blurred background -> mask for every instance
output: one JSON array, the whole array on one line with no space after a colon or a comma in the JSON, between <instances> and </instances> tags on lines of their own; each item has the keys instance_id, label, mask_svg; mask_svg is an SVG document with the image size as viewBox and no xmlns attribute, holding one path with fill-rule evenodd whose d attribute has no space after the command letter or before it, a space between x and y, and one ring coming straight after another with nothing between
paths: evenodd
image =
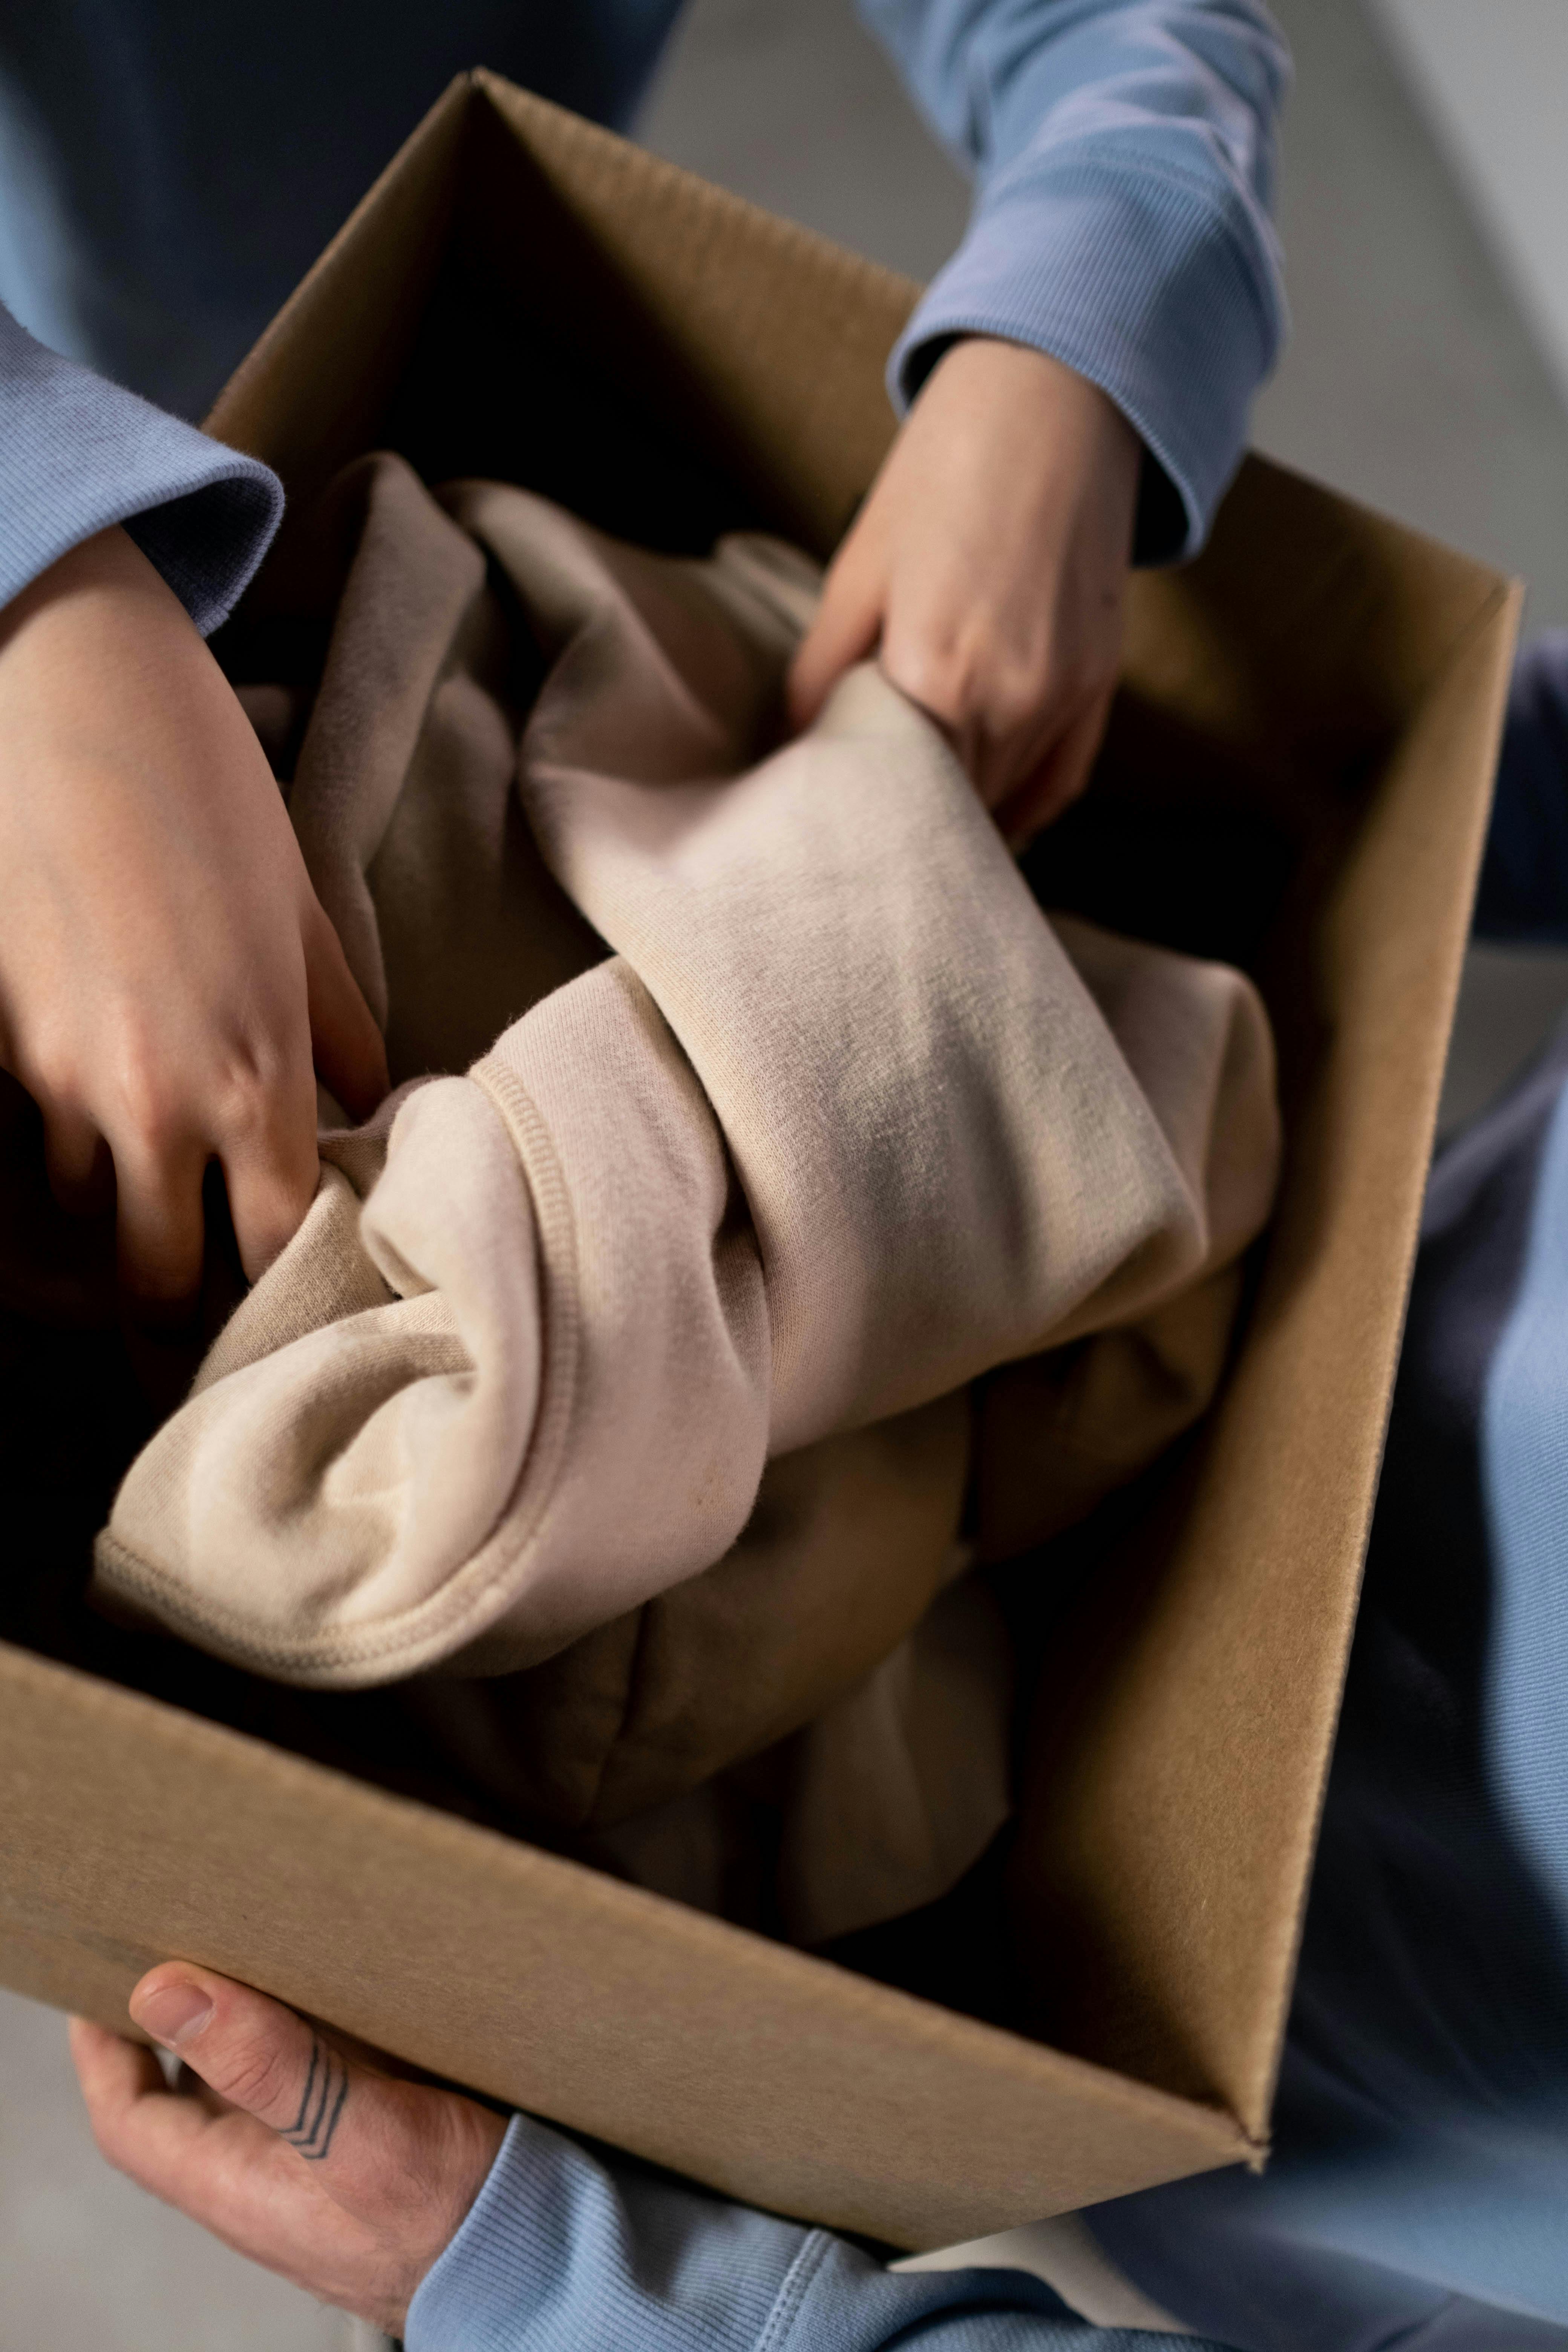
<instances>
[{"instance_id":1,"label":"blurred background","mask_svg":"<svg viewBox=\"0 0 1568 2352\"><path fill-rule=\"evenodd\" d=\"M1297 85L1286 121L1280 218L1295 333L1279 372L1259 404L1254 438L1266 452L1529 581L1528 630L1568 625L1568 5L1550 0L1274 0L1297 58ZM296 2292L248 2267L98 2164L81 2116L57 2017L0 1993L0 2352L346 2352L363 2338ZM916 277L931 276L958 241L968 208L965 184L912 114L891 71L844 0L692 0L641 122L641 136L660 153ZM1471 953L1443 1115L1446 1127L1479 1107L1534 1049L1568 1000L1568 956L1493 951Z\"/></svg>"}]
</instances>

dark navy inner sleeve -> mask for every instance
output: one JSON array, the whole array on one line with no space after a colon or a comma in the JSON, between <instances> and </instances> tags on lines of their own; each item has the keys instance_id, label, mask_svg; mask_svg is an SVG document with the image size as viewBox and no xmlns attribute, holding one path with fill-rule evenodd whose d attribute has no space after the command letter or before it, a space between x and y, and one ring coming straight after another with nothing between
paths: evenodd
<instances>
[{"instance_id":1,"label":"dark navy inner sleeve","mask_svg":"<svg viewBox=\"0 0 1568 2352\"><path fill-rule=\"evenodd\" d=\"M1475 929L1481 939L1521 943L1568 944L1568 630L1542 635L1521 655L1514 677L1499 769L1496 800L1476 910Z\"/></svg>"}]
</instances>

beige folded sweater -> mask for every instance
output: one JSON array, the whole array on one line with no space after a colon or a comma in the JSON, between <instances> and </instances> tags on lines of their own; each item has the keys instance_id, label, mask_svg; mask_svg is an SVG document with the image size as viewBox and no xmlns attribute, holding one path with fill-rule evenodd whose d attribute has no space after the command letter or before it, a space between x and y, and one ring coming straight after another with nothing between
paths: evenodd
<instances>
[{"instance_id":1,"label":"beige folded sweater","mask_svg":"<svg viewBox=\"0 0 1568 2352\"><path fill-rule=\"evenodd\" d=\"M515 1764L531 1802L555 1820L588 1824L641 1812L867 1691L952 1575L978 1378L977 1534L991 1557L1019 1549L1079 1516L1201 1412L1220 1373L1242 1252L1267 1217L1279 1150L1268 1032L1243 977L1040 913L941 734L870 667L851 673L805 738L780 740L780 679L816 591L812 567L773 541L735 539L700 562L625 548L519 488L461 483L433 498L395 457L352 467L283 557L283 593L336 612L289 798L311 876L385 1032L398 1092L365 1129L322 1134L322 1185L300 1234L221 1331L188 1397L130 1468L96 1553L100 1587L214 1653L289 1682L349 1688L420 1674L500 1675L519 1702ZM259 725L283 739L300 716L287 682L249 695Z\"/></svg>"}]
</instances>

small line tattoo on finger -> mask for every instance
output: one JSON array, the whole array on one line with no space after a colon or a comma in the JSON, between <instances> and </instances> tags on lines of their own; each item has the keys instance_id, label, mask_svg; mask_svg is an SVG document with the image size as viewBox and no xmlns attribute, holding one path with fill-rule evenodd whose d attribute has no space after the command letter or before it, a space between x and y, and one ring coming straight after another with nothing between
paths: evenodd
<instances>
[{"instance_id":1,"label":"small line tattoo on finger","mask_svg":"<svg viewBox=\"0 0 1568 2352\"><path fill-rule=\"evenodd\" d=\"M313 2034L310 2063L298 2116L279 2136L308 2160L320 2161L328 2155L348 2094L348 2074L343 2060Z\"/></svg>"}]
</instances>

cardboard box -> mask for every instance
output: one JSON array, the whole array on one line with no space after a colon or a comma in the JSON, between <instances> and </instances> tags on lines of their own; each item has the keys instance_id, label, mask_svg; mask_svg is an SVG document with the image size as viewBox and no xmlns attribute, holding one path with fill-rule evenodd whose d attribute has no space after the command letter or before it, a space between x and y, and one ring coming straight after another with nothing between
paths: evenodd
<instances>
[{"instance_id":1,"label":"cardboard box","mask_svg":"<svg viewBox=\"0 0 1568 2352\"><path fill-rule=\"evenodd\" d=\"M1518 595L1492 573L1257 459L1246 466L1199 563L1135 583L1123 687L1094 795L1036 856L1045 898L1251 964L1279 1024L1289 1130L1288 1175L1233 1378L1200 1443L1094 1566L1046 1650L1014 1867L1014 2012L992 2024L768 1942L15 1646L0 1654L0 1977L21 1990L118 2023L134 1976L170 1953L224 1969L429 2069L624 2146L737 2196L912 2248L953 2241L1261 2153L1370 1511L1516 622ZM722 525L760 520L826 553L844 529L891 435L880 373L913 289L482 73L451 88L258 343L216 405L212 429L273 463L299 498L364 446L397 446L429 477L492 472L537 487L631 537L700 549Z\"/></svg>"}]
</instances>

